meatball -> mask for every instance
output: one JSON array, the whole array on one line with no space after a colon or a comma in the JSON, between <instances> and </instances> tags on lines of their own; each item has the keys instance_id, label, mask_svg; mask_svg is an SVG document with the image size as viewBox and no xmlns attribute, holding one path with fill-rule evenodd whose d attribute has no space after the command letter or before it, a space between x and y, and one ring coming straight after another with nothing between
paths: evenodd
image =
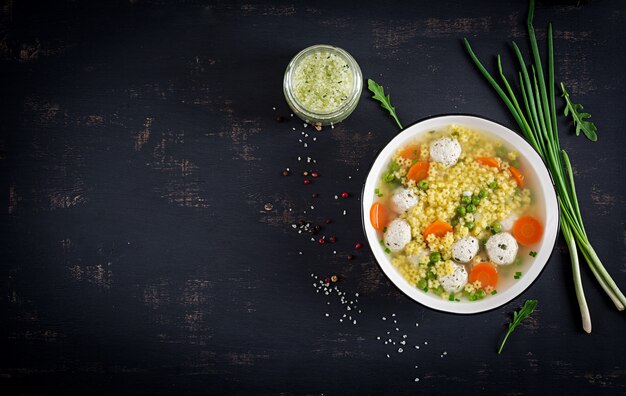
<instances>
[{"instance_id":1,"label":"meatball","mask_svg":"<svg viewBox=\"0 0 626 396\"><path fill-rule=\"evenodd\" d=\"M452 264L454 269L452 274L438 277L439 282L445 291L449 293L456 293L461 291L467 283L468 279L468 274L464 266L459 264Z\"/></svg>"},{"instance_id":2,"label":"meatball","mask_svg":"<svg viewBox=\"0 0 626 396\"><path fill-rule=\"evenodd\" d=\"M490 260L494 263L500 265L508 265L513 263L516 257L518 250L518 244L514 237L509 232L501 232L490 237L486 244L486 249Z\"/></svg>"},{"instance_id":3,"label":"meatball","mask_svg":"<svg viewBox=\"0 0 626 396\"><path fill-rule=\"evenodd\" d=\"M471 261L475 256L478 252L479 248L479 243L478 239L472 236L467 236L462 238L453 244L452 249L452 257L456 262L463 263L467 263Z\"/></svg>"},{"instance_id":4,"label":"meatball","mask_svg":"<svg viewBox=\"0 0 626 396\"><path fill-rule=\"evenodd\" d=\"M395 212L400 214L406 212L414 206L417 205L419 200L417 194L416 194L410 190L403 187L398 187L393 193L391 200L391 207Z\"/></svg>"},{"instance_id":5,"label":"meatball","mask_svg":"<svg viewBox=\"0 0 626 396\"><path fill-rule=\"evenodd\" d=\"M400 219L394 219L387 227L387 229L384 235L384 244L392 251L399 251L403 249L406 244L410 242L411 238L411 228L409 224L406 220Z\"/></svg>"},{"instance_id":6,"label":"meatball","mask_svg":"<svg viewBox=\"0 0 626 396\"><path fill-rule=\"evenodd\" d=\"M433 161L439 162L449 166L456 164L462 151L461 146L457 139L447 137L443 137L438 139L431 143L430 150L430 156Z\"/></svg>"}]
</instances>

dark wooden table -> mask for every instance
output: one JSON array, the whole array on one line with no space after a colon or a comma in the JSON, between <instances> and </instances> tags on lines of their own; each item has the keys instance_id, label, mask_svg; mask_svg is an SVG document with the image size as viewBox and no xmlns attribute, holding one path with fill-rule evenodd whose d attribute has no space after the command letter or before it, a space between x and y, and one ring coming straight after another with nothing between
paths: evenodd
<instances>
[{"instance_id":1,"label":"dark wooden table","mask_svg":"<svg viewBox=\"0 0 626 396\"><path fill-rule=\"evenodd\" d=\"M8 0L0 9L1 109L2 234L0 240L0 395L83 394L338 394L626 394L625 314L617 312L585 267L582 275L594 325L592 335L583 334L574 294L569 256L561 238L543 275L519 298L495 311L468 317L435 312L405 298L384 276L366 247L355 251L355 243L364 243L358 199L366 173L378 150L398 132L394 124L364 92L358 109L343 124L317 132L291 117L282 94L282 73L293 54L315 43L331 43L351 51L365 74L387 87L404 123L440 113L475 113L517 127L466 56L460 40L466 35L491 67L496 51L502 53L511 72L509 41L516 40L526 49L526 1L454 1L345 3L333 1L305 3L170 1L83 2L63 1L36 3ZM618 284L626 288L624 173L626 71L626 7L620 1L562 2L540 2L535 20L542 46L548 20L555 22L557 81L566 81L574 100L584 103L600 129L597 144L575 135L562 119L562 145L568 149L575 167L580 201L592 241ZM495 351L512 313L527 297L540 300L537 312L515 332L501 356ZM291 227L303 220L322 225L321 235L336 236L337 243L320 245ZM356 308L347 313L337 293L316 292L313 277L340 276L336 286ZM301 172L315 170L321 175L311 185L303 186ZM346 199L333 199L344 190L352 195Z\"/></svg>"}]
</instances>

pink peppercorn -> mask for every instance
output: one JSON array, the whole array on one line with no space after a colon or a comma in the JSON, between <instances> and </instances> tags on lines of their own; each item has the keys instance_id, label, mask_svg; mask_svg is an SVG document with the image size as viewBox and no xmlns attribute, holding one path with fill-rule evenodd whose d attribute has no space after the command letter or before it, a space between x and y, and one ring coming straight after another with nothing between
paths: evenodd
<instances>
[{"instance_id":1,"label":"pink peppercorn","mask_svg":"<svg viewBox=\"0 0 626 396\"><path fill-rule=\"evenodd\" d=\"M356 243L355 245L355 249L359 249L363 246L359 243Z\"/></svg>"},{"instance_id":2,"label":"pink peppercorn","mask_svg":"<svg viewBox=\"0 0 626 396\"><path fill-rule=\"evenodd\" d=\"M318 173L314 172L312 172L311 175L313 178L317 178L319 176Z\"/></svg>"},{"instance_id":3,"label":"pink peppercorn","mask_svg":"<svg viewBox=\"0 0 626 396\"><path fill-rule=\"evenodd\" d=\"M322 237L323 238L319 238L318 242L319 244L323 244L325 243L325 239Z\"/></svg>"},{"instance_id":4,"label":"pink peppercorn","mask_svg":"<svg viewBox=\"0 0 626 396\"><path fill-rule=\"evenodd\" d=\"M303 182L303 184L307 185L311 183L311 181L307 179L304 179Z\"/></svg>"},{"instance_id":5,"label":"pink peppercorn","mask_svg":"<svg viewBox=\"0 0 626 396\"><path fill-rule=\"evenodd\" d=\"M348 198L349 196L350 195L346 192L342 192L341 195L342 198Z\"/></svg>"}]
</instances>

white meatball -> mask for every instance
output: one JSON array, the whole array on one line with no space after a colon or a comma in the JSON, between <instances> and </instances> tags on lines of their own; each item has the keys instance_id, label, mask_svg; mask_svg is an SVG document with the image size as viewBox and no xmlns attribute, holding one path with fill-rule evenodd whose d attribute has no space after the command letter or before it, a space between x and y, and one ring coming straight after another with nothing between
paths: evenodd
<instances>
[{"instance_id":1,"label":"white meatball","mask_svg":"<svg viewBox=\"0 0 626 396\"><path fill-rule=\"evenodd\" d=\"M444 290L449 293L456 293L462 290L467 283L468 279L468 273L463 265L456 264L452 264L454 268L453 274L437 277Z\"/></svg>"},{"instance_id":2,"label":"white meatball","mask_svg":"<svg viewBox=\"0 0 626 396\"><path fill-rule=\"evenodd\" d=\"M384 234L384 244L392 251L399 251L403 249L406 244L410 242L411 238L411 229L409 224L406 220L400 219L395 219L387 226L387 230Z\"/></svg>"},{"instance_id":3,"label":"white meatball","mask_svg":"<svg viewBox=\"0 0 626 396\"><path fill-rule=\"evenodd\" d=\"M460 145L457 139L447 137L443 137L438 139L431 143L430 150L430 156L433 161L439 162L444 164L447 166L451 166L457 163L462 150Z\"/></svg>"},{"instance_id":4,"label":"white meatball","mask_svg":"<svg viewBox=\"0 0 626 396\"><path fill-rule=\"evenodd\" d=\"M410 190L403 187L398 187L393 193L391 200L391 207L395 212L400 214L406 212L414 206L418 204L418 197L415 193Z\"/></svg>"},{"instance_id":5,"label":"white meatball","mask_svg":"<svg viewBox=\"0 0 626 396\"><path fill-rule=\"evenodd\" d=\"M500 265L508 265L513 263L516 257L518 250L518 244L514 237L509 232L501 232L490 237L486 244L486 249L490 260L494 263Z\"/></svg>"},{"instance_id":6,"label":"white meatball","mask_svg":"<svg viewBox=\"0 0 626 396\"><path fill-rule=\"evenodd\" d=\"M452 257L456 262L463 263L467 263L471 261L475 256L478 252L479 248L479 243L478 239L472 236L467 236L462 238L453 244L452 249Z\"/></svg>"}]
</instances>

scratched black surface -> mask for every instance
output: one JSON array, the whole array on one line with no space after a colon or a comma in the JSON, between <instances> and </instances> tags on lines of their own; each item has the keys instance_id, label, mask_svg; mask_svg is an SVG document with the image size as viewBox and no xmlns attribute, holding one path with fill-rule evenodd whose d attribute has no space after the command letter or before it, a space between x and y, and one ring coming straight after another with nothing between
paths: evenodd
<instances>
[{"instance_id":1,"label":"scratched black surface","mask_svg":"<svg viewBox=\"0 0 626 396\"><path fill-rule=\"evenodd\" d=\"M0 366L0 393L7 395L77 394L451 394L626 393L624 320L584 268L583 278L595 328L590 336L582 333L574 297L568 254L561 239L542 277L521 297L493 312L465 317L434 312L407 299L385 279L366 248L354 252L354 243L363 241L358 198L368 167L377 152L398 130L365 94L353 116L335 128L309 132L307 149L298 140L304 125L290 116L281 91L283 69L296 51L315 43L333 43L353 53L365 75L386 85L404 123L439 113L476 113L515 127L498 100L467 59L459 40L468 35L483 60L498 52L511 59L506 42L515 39L525 46L525 1L430 1L417 4L316 2L300 3L161 1L39 3L4 1L1 10L1 154L2 184ZM626 9L620 1L592 1L576 7L575 2L543 2L538 5L536 23L541 40L549 19L556 25L557 80L567 81L573 98L585 104L599 126L599 141L593 145L562 124L562 145L569 150L576 172L580 200L592 241L619 285L626 287L623 133L626 59L624 41ZM340 275L339 287L351 296L359 292L358 324L338 322L345 311L336 299L314 292L311 275ZM494 353L510 316L527 297L540 299L538 311L510 339L503 355ZM318 222L334 219L321 233L337 236L337 244L320 246L290 227L300 219ZM376 339L396 330L408 336L404 354ZM301 171L315 169L322 175L311 186L302 185ZM353 194L348 200L332 198L343 190ZM286 178L280 173L287 166L293 173ZM318 161L306 165L307 155Z\"/></svg>"}]
</instances>

